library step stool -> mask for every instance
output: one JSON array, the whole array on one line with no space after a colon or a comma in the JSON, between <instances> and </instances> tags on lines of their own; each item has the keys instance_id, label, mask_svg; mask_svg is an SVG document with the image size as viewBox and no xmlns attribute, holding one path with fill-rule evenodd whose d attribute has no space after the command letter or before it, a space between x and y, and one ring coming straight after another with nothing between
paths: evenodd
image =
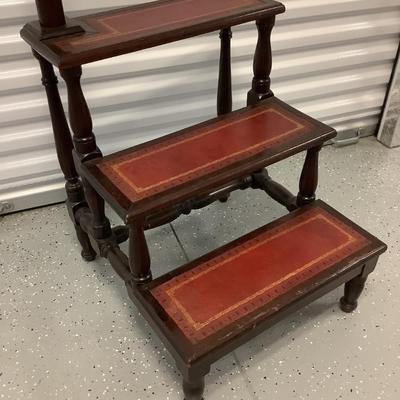
<instances>
[{"instance_id":1,"label":"library step stool","mask_svg":"<svg viewBox=\"0 0 400 400\"><path fill-rule=\"evenodd\" d=\"M343 312L353 311L369 274L374 270L378 257L387 248L384 244L321 201L315 201L318 175L318 154L324 142L337 134L333 129L303 114L276 98L270 90L271 50L270 36L276 15L284 12L284 5L271 0L165 0L109 11L72 20L65 17L61 0L36 0L39 19L24 26L20 34L30 46L41 67L43 84L47 94L58 158L66 180L67 206L82 248L82 257L90 262L97 255L107 258L126 284L130 296L173 355L183 376L183 389L186 400L201 400L204 389L204 377L209 371L211 364L286 315L344 283L345 291L340 303ZM218 117L150 142L104 157L96 144L91 117L80 83L83 64L210 32L220 30L221 50L217 105ZM225 201L234 189L261 189L288 209L289 214L239 239L157 279L152 279L149 254L144 231L172 221L179 216L218 200ZM258 36L254 59L254 76L246 108L232 112L230 50L231 26L256 20ZM300 179L299 193L296 197L269 176L265 167L302 151L307 151ZM70 123L73 133L72 140L58 90L53 65L57 66L67 85ZM104 201L109 202L126 224L112 228L105 214ZM118 245L129 238L129 256L123 254Z\"/></svg>"}]
</instances>

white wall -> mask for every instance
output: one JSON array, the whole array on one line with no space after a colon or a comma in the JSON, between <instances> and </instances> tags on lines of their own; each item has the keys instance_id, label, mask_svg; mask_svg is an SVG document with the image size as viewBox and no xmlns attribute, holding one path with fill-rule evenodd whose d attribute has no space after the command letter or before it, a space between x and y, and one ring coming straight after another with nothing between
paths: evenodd
<instances>
[{"instance_id":1,"label":"white wall","mask_svg":"<svg viewBox=\"0 0 400 400\"><path fill-rule=\"evenodd\" d=\"M364 127L374 130L378 123L399 40L400 24L400 0L286 0L287 13L278 16L272 40L274 55L272 87L276 95L303 111L332 125L341 132ZM218 32L84 66L84 86L93 115L95 133L105 154L176 130L215 115L215 101L218 67L219 41ZM0 4L0 205L8 203L15 210L63 200L63 183L55 155L45 96L40 84L39 71L27 45L19 38L19 29L27 21L35 18L34 2L29 0L10 0ZM256 36L254 23L233 28L233 64L234 108L243 107L252 77L251 68ZM138 3L142 1L104 0L64 0L67 15L72 15L92 9ZM61 84L63 98L66 92Z\"/></svg>"}]
</instances>

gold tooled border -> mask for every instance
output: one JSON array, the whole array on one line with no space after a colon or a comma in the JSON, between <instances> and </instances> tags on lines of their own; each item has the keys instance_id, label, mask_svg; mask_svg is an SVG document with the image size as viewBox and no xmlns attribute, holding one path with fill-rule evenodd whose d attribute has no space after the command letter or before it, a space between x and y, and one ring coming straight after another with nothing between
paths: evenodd
<instances>
[{"instance_id":1,"label":"gold tooled border","mask_svg":"<svg viewBox=\"0 0 400 400\"><path fill-rule=\"evenodd\" d=\"M140 187L134 184L122 171L123 166L135 160L135 161L180 145L210 134L222 128L217 126L214 130L209 130L197 135L193 135L183 140L177 141L169 145L158 148L152 151L122 162L118 163L109 164L110 168L132 189L137 193L147 191L196 172L236 156L266 145L271 142L291 134L305 127L297 121L290 118L275 109L267 109L251 115L239 121L234 121L224 126L223 128L229 127L260 115L272 112L278 115L294 124L296 127L281 134L277 137L270 138L262 142L246 148L213 161L209 162L209 163L168 178L151 185L144 187Z\"/></svg>"},{"instance_id":2,"label":"gold tooled border","mask_svg":"<svg viewBox=\"0 0 400 400\"><path fill-rule=\"evenodd\" d=\"M184 281L179 283L166 291L171 300L180 311L195 331L199 331L214 321L219 319L230 312L247 303L271 289L279 285L283 282L309 268L323 259L328 257L355 242L357 239L344 230L340 225L336 224L325 216L324 214L318 214L311 218L301 222L287 229L267 238L263 241L252 246L239 253L235 254L212 267L202 271L198 274ZM175 292L180 288L204 275L237 258L276 238L315 220L316 219L321 219L337 229L344 234L347 238L346 242L321 256L316 258L294 271L286 275L277 281L273 283L231 306L210 318L206 321L202 323L194 321L190 314L175 296Z\"/></svg>"}]
</instances>

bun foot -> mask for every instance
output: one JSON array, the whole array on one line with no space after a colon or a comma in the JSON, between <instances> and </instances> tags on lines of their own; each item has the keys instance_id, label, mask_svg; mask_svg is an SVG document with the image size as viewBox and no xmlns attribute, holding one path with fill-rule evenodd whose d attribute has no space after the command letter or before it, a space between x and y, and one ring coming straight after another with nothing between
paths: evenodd
<instances>
[{"instance_id":1,"label":"bun foot","mask_svg":"<svg viewBox=\"0 0 400 400\"><path fill-rule=\"evenodd\" d=\"M202 378L195 382L189 382L184 380L183 385L184 397L185 395L184 400L204 400L203 396L205 385L204 378Z\"/></svg>"},{"instance_id":2,"label":"bun foot","mask_svg":"<svg viewBox=\"0 0 400 400\"><path fill-rule=\"evenodd\" d=\"M357 301L354 303L350 303L346 301L345 297L342 297L340 300L340 307L343 312L349 313L353 312L356 309L358 304Z\"/></svg>"},{"instance_id":3,"label":"bun foot","mask_svg":"<svg viewBox=\"0 0 400 400\"><path fill-rule=\"evenodd\" d=\"M349 281L345 285L344 296L340 300L340 307L345 313L350 313L356 309L358 304L357 301L362 292L364 288L367 277L360 276L356 276L356 277Z\"/></svg>"},{"instance_id":4,"label":"bun foot","mask_svg":"<svg viewBox=\"0 0 400 400\"><path fill-rule=\"evenodd\" d=\"M92 246L88 235L79 225L75 225L75 231L76 229L77 236L82 248L81 255L84 260L88 262L93 261L96 257L96 253Z\"/></svg>"},{"instance_id":5,"label":"bun foot","mask_svg":"<svg viewBox=\"0 0 400 400\"><path fill-rule=\"evenodd\" d=\"M90 251L82 250L81 255L84 260L88 262L93 261L96 257L96 253L94 251Z\"/></svg>"},{"instance_id":6,"label":"bun foot","mask_svg":"<svg viewBox=\"0 0 400 400\"><path fill-rule=\"evenodd\" d=\"M220 198L219 201L222 203L226 203L229 199L230 195L229 194L225 196Z\"/></svg>"}]
</instances>

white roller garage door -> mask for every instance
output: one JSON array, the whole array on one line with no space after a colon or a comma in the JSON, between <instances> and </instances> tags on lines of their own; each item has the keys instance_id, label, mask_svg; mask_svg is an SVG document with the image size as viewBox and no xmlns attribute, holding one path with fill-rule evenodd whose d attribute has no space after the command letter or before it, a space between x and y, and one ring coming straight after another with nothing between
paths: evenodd
<instances>
[{"instance_id":1,"label":"white roller garage door","mask_svg":"<svg viewBox=\"0 0 400 400\"><path fill-rule=\"evenodd\" d=\"M287 12L279 17L273 35L274 64L273 69L273 89L276 95L305 112L336 127L341 134L361 128L372 133L376 129L399 42L400 22L400 0L286 0ZM219 52L219 38L215 33L112 59L87 65L84 69L84 87L93 115L95 131L104 154L165 134L194 123L214 116ZM19 29L27 21L35 18L34 2L30 0L9 0L0 4L0 213L64 200L63 181L56 159L45 97L40 84L39 71L27 45L19 37ZM256 38L256 33L253 23L234 28L233 59L234 108L242 107L252 78L251 67ZM102 0L64 0L65 8L69 15L106 8L138 3L142 1ZM63 98L66 92L61 84Z\"/></svg>"}]
</instances>

